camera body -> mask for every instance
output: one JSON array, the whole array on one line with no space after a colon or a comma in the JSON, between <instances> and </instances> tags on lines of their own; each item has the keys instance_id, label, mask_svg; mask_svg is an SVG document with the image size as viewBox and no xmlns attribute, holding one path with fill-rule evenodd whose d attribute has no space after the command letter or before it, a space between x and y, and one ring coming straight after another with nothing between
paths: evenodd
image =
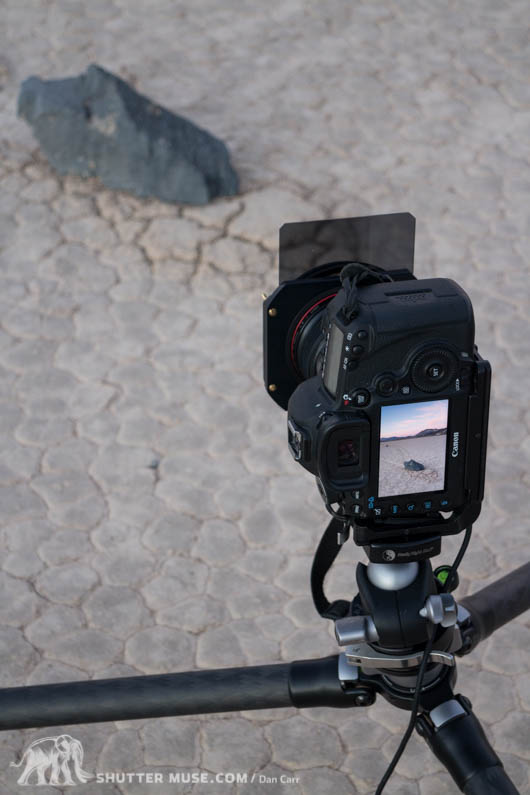
<instances>
[{"instance_id":1,"label":"camera body","mask_svg":"<svg viewBox=\"0 0 530 795\"><path fill-rule=\"evenodd\" d=\"M357 544L388 547L389 540L404 542L460 532L477 518L483 499L491 370L474 345L474 321L471 301L460 286L448 278L415 279L410 270L383 271L358 283L354 316L347 312L348 292L339 275L344 263L331 263L284 283L265 302L266 382L273 398L279 386L272 391L269 370L279 367L278 352L273 365L270 351L283 349L283 396L285 402L286 383L296 387L288 389L288 441L293 458L316 477L318 488L330 512L349 518ZM279 305L284 319L290 305L291 322L286 332L274 331Z\"/></svg>"}]
</instances>

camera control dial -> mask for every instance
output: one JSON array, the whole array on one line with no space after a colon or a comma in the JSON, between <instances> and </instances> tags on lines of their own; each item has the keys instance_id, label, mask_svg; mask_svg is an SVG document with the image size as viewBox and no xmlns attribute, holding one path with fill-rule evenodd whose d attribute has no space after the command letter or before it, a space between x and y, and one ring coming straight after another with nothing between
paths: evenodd
<instances>
[{"instance_id":1,"label":"camera control dial","mask_svg":"<svg viewBox=\"0 0 530 795\"><path fill-rule=\"evenodd\" d=\"M417 388L425 392L434 393L446 388L455 377L457 373L457 361L455 356L449 350L440 348L433 348L422 352L414 359L411 369L411 377L413 382Z\"/></svg>"}]
</instances>

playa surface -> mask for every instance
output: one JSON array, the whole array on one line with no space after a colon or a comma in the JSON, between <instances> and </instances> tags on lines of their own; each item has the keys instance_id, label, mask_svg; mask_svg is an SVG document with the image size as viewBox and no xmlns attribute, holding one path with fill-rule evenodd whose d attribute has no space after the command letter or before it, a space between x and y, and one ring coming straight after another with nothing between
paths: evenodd
<instances>
[{"instance_id":1,"label":"playa surface","mask_svg":"<svg viewBox=\"0 0 530 795\"><path fill-rule=\"evenodd\" d=\"M312 477L295 463L287 449L285 414L269 398L262 383L261 296L276 287L278 227L287 222L408 211L416 216L415 274L457 279L473 301L479 350L492 363L493 379L485 503L460 569L458 597L482 588L527 560L530 427L529 293L527 219L530 133L527 30L528 3L521 0L450 2L271 0L267 2L140 0L3 0L0 107L0 309L1 679L4 686L296 660L338 653L332 623L319 618L311 602L309 578L314 551L329 520ZM0 733L0 795L14 795L21 770L10 767L33 739L67 733L83 742L87 771L165 771L256 772L278 781L274 784L189 784L177 791L197 795L366 795L374 791L407 726L408 715L379 698L370 709L283 709ZM31 74L54 78L80 74L93 61L115 72L141 92L227 141L241 179L241 195L202 208L167 205L105 190L96 182L57 177L44 161L27 125L15 117L18 87ZM458 662L458 692L467 695L520 792L529 792L530 683L527 617L522 616ZM458 789L418 736L414 735L385 792L389 795L449 795ZM325 583L330 599L354 597L356 564L367 557L348 541ZM77 785L80 795L175 795L175 785L95 784ZM452 562L462 538L447 537L433 565ZM300 780L286 784L279 777L288 774Z\"/></svg>"},{"instance_id":2,"label":"playa surface","mask_svg":"<svg viewBox=\"0 0 530 795\"><path fill-rule=\"evenodd\" d=\"M414 437L380 443L379 478L379 497L402 495L428 491L440 491L444 489L447 435ZM412 460L424 465L424 469L415 471L409 470L404 467L404 462Z\"/></svg>"}]
</instances>

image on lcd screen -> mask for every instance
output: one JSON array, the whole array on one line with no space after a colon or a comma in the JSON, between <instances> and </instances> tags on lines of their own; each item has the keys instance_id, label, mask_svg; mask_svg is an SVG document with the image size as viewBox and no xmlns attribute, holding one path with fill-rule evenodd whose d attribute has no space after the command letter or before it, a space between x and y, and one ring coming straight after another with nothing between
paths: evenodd
<instances>
[{"instance_id":1,"label":"image on lcd screen","mask_svg":"<svg viewBox=\"0 0 530 795\"><path fill-rule=\"evenodd\" d=\"M383 497L444 490L447 434L448 399L384 406L381 411L379 463L379 497Z\"/></svg>"}]
</instances>

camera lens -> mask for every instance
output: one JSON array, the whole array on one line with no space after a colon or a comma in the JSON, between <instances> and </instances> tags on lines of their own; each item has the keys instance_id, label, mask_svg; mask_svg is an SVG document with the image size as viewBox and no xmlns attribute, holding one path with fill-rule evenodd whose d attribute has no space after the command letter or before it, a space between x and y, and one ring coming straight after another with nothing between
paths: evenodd
<instances>
[{"instance_id":1,"label":"camera lens","mask_svg":"<svg viewBox=\"0 0 530 795\"><path fill-rule=\"evenodd\" d=\"M310 305L305 307L293 323L292 330L289 335L290 345L291 362L299 377L304 380L313 376L321 371L325 345L325 336L321 326L323 314L326 306L336 293L316 298Z\"/></svg>"},{"instance_id":2,"label":"camera lens","mask_svg":"<svg viewBox=\"0 0 530 795\"><path fill-rule=\"evenodd\" d=\"M358 448L355 442L351 438L346 440L342 440L338 443L337 452L337 464L339 467L358 466L359 462L359 457Z\"/></svg>"}]
</instances>

